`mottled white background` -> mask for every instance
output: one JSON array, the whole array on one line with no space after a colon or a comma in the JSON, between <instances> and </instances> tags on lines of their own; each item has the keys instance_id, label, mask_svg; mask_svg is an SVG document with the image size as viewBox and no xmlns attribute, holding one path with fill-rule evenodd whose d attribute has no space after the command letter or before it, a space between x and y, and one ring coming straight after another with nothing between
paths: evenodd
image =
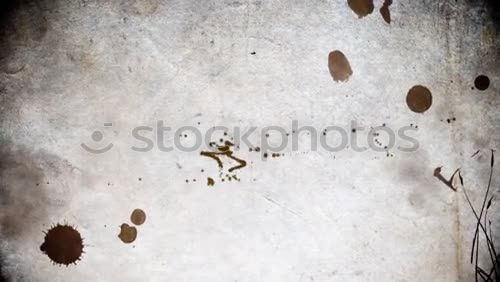
<instances>
[{"instance_id":1,"label":"mottled white background","mask_svg":"<svg viewBox=\"0 0 500 282\"><path fill-rule=\"evenodd\" d=\"M375 1L375 12L359 20L343 0L288 1L215 1L170 0L98 1L29 1L11 13L2 39L1 84L1 244L4 275L15 281L471 281L473 268L468 259L475 221L460 191L455 193L432 176L435 168L442 165L445 178L460 166L473 202L479 206L488 176L490 149L498 148L500 139L498 44L495 27L481 6L472 6L463 1L395 0L391 8L393 23L385 23L378 11L383 1ZM349 129L351 119L367 128L384 124L394 129L416 123L419 129L413 135L421 144L417 152L405 153L393 149L391 158L384 152L355 152L349 148L334 154L307 150L307 135L301 135L301 152L286 152L284 157L265 161L245 148L236 154L250 163L238 173L241 181L206 187L206 177L219 174L214 161L200 156L198 152L134 152L130 130L137 125L155 126L157 119L172 127L191 125L203 130L216 125L244 127L278 125L290 128L292 119L303 125L323 126L338 125ZM45 231L58 222L75 225L84 238L85 253L77 266L59 267L39 250ZM327 68L328 53L338 48L349 58L354 74L347 83L334 83ZM426 85L433 93L433 106L422 115L410 111L405 102L407 91L416 84ZM138 240L128 245L118 240L119 225L127 222L134 208L141 208L148 214L146 223L138 228ZM91 133L100 129L115 147L103 155L92 155L81 149L80 143L92 144ZM475 76L486 73L492 81L489 90L482 92L471 89ZM113 122L113 128L103 128L103 122ZM456 121L448 124L445 119L454 117Z\"/></svg>"}]
</instances>

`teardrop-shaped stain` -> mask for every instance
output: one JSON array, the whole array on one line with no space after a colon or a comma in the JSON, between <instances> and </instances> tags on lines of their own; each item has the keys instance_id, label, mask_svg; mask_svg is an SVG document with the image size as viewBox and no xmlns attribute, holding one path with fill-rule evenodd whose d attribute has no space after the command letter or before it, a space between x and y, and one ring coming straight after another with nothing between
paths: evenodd
<instances>
[{"instance_id":1,"label":"teardrop-shaped stain","mask_svg":"<svg viewBox=\"0 0 500 282\"><path fill-rule=\"evenodd\" d=\"M390 0L385 0L382 6L379 10L385 22L389 24L391 23L391 16L390 12L389 7L392 3L394 1Z\"/></svg>"},{"instance_id":2,"label":"teardrop-shaped stain","mask_svg":"<svg viewBox=\"0 0 500 282\"><path fill-rule=\"evenodd\" d=\"M418 85L411 88L408 93L406 99L407 104L409 108L413 111L417 113L422 113L426 111L431 107L432 103L432 94L429 89L420 85Z\"/></svg>"},{"instance_id":3,"label":"teardrop-shaped stain","mask_svg":"<svg viewBox=\"0 0 500 282\"><path fill-rule=\"evenodd\" d=\"M347 81L353 73L349 62L345 55L339 50L336 50L329 53L328 61L328 65L329 71L334 81Z\"/></svg>"},{"instance_id":4,"label":"teardrop-shaped stain","mask_svg":"<svg viewBox=\"0 0 500 282\"><path fill-rule=\"evenodd\" d=\"M373 0L347 0L348 4L352 11L357 14L359 18L365 17L373 12L374 8Z\"/></svg>"}]
</instances>

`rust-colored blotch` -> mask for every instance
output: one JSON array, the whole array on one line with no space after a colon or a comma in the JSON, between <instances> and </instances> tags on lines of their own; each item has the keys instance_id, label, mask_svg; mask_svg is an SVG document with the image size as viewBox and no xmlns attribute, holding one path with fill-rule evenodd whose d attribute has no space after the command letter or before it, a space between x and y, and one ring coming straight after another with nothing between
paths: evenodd
<instances>
[{"instance_id":1,"label":"rust-colored blotch","mask_svg":"<svg viewBox=\"0 0 500 282\"><path fill-rule=\"evenodd\" d=\"M347 81L353 73L349 62L345 55L339 50L336 50L329 53L328 62L329 71L334 81Z\"/></svg>"},{"instance_id":2,"label":"rust-colored blotch","mask_svg":"<svg viewBox=\"0 0 500 282\"><path fill-rule=\"evenodd\" d=\"M136 240L137 234L137 229L133 226L129 226L129 225L124 223L119 227L121 228L120 232L118 236L122 242L127 243L131 243Z\"/></svg>"},{"instance_id":3,"label":"rust-colored blotch","mask_svg":"<svg viewBox=\"0 0 500 282\"><path fill-rule=\"evenodd\" d=\"M80 259L83 252L83 240L77 230L71 226L58 224L52 228L46 233L44 243L40 246L40 250L44 253L55 263L67 266L71 264L75 264Z\"/></svg>"},{"instance_id":4,"label":"rust-colored blotch","mask_svg":"<svg viewBox=\"0 0 500 282\"><path fill-rule=\"evenodd\" d=\"M132 212L131 217L131 222L136 225L140 225L144 223L146 219L146 215L144 211L140 209L136 209Z\"/></svg>"},{"instance_id":5,"label":"rust-colored blotch","mask_svg":"<svg viewBox=\"0 0 500 282\"><path fill-rule=\"evenodd\" d=\"M374 8L373 0L347 0L348 4L352 11L357 14L359 18L365 17L373 12Z\"/></svg>"},{"instance_id":6,"label":"rust-colored blotch","mask_svg":"<svg viewBox=\"0 0 500 282\"><path fill-rule=\"evenodd\" d=\"M418 85L411 88L408 93L406 99L407 104L409 108L413 111L417 113L422 113L426 111L431 107L432 103L432 96L431 92L428 88Z\"/></svg>"}]
</instances>

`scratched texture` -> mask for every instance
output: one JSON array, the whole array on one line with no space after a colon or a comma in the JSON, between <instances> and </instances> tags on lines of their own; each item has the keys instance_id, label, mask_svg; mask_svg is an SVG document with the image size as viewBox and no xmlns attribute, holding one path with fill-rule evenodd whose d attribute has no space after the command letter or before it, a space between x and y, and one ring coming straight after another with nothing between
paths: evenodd
<instances>
[{"instance_id":1,"label":"scratched texture","mask_svg":"<svg viewBox=\"0 0 500 282\"><path fill-rule=\"evenodd\" d=\"M8 7L2 16L0 76L1 159L0 168L0 242L1 274L9 281L470 281L474 278L469 256L475 220L461 192L454 192L432 175L436 167L443 166L442 173L447 179L459 166L473 203L479 205L487 185L490 151L500 145L498 29L486 4L467 1L395 0L390 7L392 22L388 25L378 13L383 1L375 1L375 12L360 19L344 0L289 1L143 0L120 1L21 1ZM300 134L301 150L266 160L245 148L235 153L249 164L237 173L240 180L207 186L207 176L219 174L216 163L198 152L132 152L131 128L140 125L154 126L159 119L172 127L188 125L204 130L216 125L247 127L277 125L289 128L294 118L302 125L324 126L338 125L349 129L351 119L366 128L385 124L392 129L415 124L419 128L413 135L421 145L416 152L355 152L348 148L338 153L312 152L307 145L308 135ZM84 253L77 265L57 266L40 249L46 231L57 223L74 225L84 239ZM434 98L431 108L423 114L413 113L406 104L406 92L417 84L428 86ZM340 49L350 61L353 73L348 82L334 82L328 70L328 54ZM137 208L144 210L148 219L137 228L137 240L127 245L118 238L121 223L130 223L130 213ZM112 150L96 156L81 149L80 143L92 144L91 133L100 129L104 134L103 144L113 142ZM486 91L472 89L476 75L487 74L492 83ZM493 213L493 226L500 226L500 218ZM499 177L493 177L494 190L499 187ZM112 122L112 127L103 127L104 122Z\"/></svg>"}]
</instances>

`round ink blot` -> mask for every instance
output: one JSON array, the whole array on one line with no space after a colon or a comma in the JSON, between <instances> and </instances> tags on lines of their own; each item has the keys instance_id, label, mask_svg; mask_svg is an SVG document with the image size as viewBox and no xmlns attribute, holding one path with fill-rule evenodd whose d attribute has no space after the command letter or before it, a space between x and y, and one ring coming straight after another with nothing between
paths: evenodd
<instances>
[{"instance_id":1,"label":"round ink blot","mask_svg":"<svg viewBox=\"0 0 500 282\"><path fill-rule=\"evenodd\" d=\"M144 211L140 209L136 209L132 212L131 217L131 222L136 225L140 225L144 223L146 219L146 215Z\"/></svg>"},{"instance_id":2,"label":"round ink blot","mask_svg":"<svg viewBox=\"0 0 500 282\"><path fill-rule=\"evenodd\" d=\"M75 263L79 260L83 252L83 240L81 237L79 232L71 226L58 224L46 233L44 243L40 246L40 250L48 256L54 263L68 265Z\"/></svg>"},{"instance_id":3,"label":"round ink blot","mask_svg":"<svg viewBox=\"0 0 500 282\"><path fill-rule=\"evenodd\" d=\"M432 103L432 95L429 89L421 85L417 85L410 89L407 95L406 100L408 107L413 111L417 113L422 113L426 111L431 107Z\"/></svg>"},{"instance_id":4,"label":"round ink blot","mask_svg":"<svg viewBox=\"0 0 500 282\"><path fill-rule=\"evenodd\" d=\"M489 88L490 83L490 79L486 76L484 75L480 75L478 76L477 76L474 82L475 86L478 90L483 91Z\"/></svg>"},{"instance_id":5,"label":"round ink blot","mask_svg":"<svg viewBox=\"0 0 500 282\"><path fill-rule=\"evenodd\" d=\"M92 139L96 142L98 142L102 140L103 138L103 134L99 131L94 131L91 136Z\"/></svg>"}]
</instances>

